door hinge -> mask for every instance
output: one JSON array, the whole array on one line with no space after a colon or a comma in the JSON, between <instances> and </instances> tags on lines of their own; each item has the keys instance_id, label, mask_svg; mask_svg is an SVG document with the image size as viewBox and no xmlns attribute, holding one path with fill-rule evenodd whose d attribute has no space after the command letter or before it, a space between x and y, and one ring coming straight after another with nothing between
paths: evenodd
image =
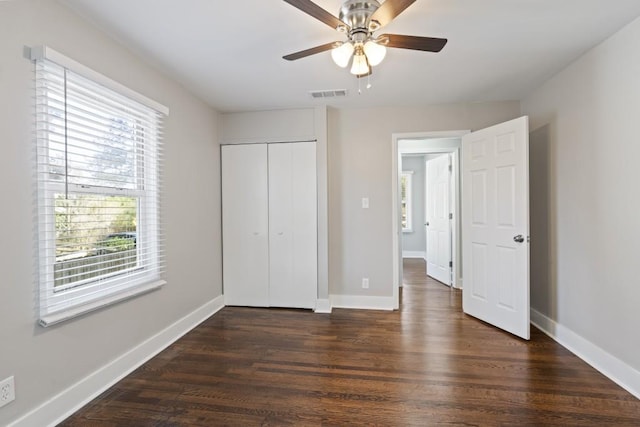
<instances>
[{"instance_id":1,"label":"door hinge","mask_svg":"<svg viewBox=\"0 0 640 427\"><path fill-rule=\"evenodd\" d=\"M452 172L452 165L450 164L449 163L448 168L449 172Z\"/></svg>"},{"instance_id":2,"label":"door hinge","mask_svg":"<svg viewBox=\"0 0 640 427\"><path fill-rule=\"evenodd\" d=\"M451 260L449 263L449 267L452 268L453 267L453 263Z\"/></svg>"},{"instance_id":3,"label":"door hinge","mask_svg":"<svg viewBox=\"0 0 640 427\"><path fill-rule=\"evenodd\" d=\"M451 212L449 215L449 219L452 220L453 219L453 215Z\"/></svg>"}]
</instances>

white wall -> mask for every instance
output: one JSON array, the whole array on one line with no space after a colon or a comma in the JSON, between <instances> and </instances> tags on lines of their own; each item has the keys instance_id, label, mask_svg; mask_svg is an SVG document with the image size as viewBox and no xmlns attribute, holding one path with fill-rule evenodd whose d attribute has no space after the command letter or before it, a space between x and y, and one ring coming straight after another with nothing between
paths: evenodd
<instances>
[{"instance_id":1,"label":"white wall","mask_svg":"<svg viewBox=\"0 0 640 427\"><path fill-rule=\"evenodd\" d=\"M329 290L332 295L352 296L349 301L370 297L383 297L391 300L393 293L393 257L395 252L392 246L392 211L394 204L391 193L392 185L392 134L419 132L463 130L475 130L518 117L520 113L520 102L495 102L497 103L447 105L416 108L329 109ZM361 209L361 197L370 198L370 209ZM361 283L363 276L370 279L370 289L362 289Z\"/></svg>"},{"instance_id":2,"label":"white wall","mask_svg":"<svg viewBox=\"0 0 640 427\"><path fill-rule=\"evenodd\" d=\"M640 253L640 179L638 129L640 114L640 18L636 20L548 81L523 101L523 112L531 116L531 127L539 156L547 157L549 168L548 175L537 178L533 175L548 172L532 170L532 177L548 188L549 239L539 253L548 253L549 275L532 284L532 307L563 328L628 365L632 371L622 380L635 381L636 395L640 395L640 342L638 328L640 324L640 281L637 266ZM539 195L545 191L534 189ZM539 229L546 231L543 223Z\"/></svg>"},{"instance_id":3,"label":"white wall","mask_svg":"<svg viewBox=\"0 0 640 427\"><path fill-rule=\"evenodd\" d=\"M221 294L220 211L219 155L217 113L173 82L160 74L56 2L45 0L0 1L0 144L2 151L0 173L0 195L3 201L0 213L3 235L0 251L0 380L15 374L17 400L0 409L0 425L5 425L106 365ZM166 274L167 284L160 290L45 330L37 325L35 276L33 172L35 161L33 147L33 64L22 56L24 46L46 44L66 55L168 106L171 111L165 125L165 176L162 214L166 224L167 267Z\"/></svg>"},{"instance_id":4,"label":"white wall","mask_svg":"<svg viewBox=\"0 0 640 427\"><path fill-rule=\"evenodd\" d=\"M426 250L425 215L425 155L418 156L414 155L402 155L402 171L412 171L412 200L411 204L412 218L413 223L411 232L402 232L402 246L403 254L412 253L420 253L424 254Z\"/></svg>"},{"instance_id":5,"label":"white wall","mask_svg":"<svg viewBox=\"0 0 640 427\"><path fill-rule=\"evenodd\" d=\"M220 131L221 143L226 144L264 142L296 142L316 139L321 131L323 126L326 127L326 123L320 123L316 118L316 110L312 108L301 108L297 109L270 110L247 112L227 113L221 114L222 124Z\"/></svg>"}]
</instances>

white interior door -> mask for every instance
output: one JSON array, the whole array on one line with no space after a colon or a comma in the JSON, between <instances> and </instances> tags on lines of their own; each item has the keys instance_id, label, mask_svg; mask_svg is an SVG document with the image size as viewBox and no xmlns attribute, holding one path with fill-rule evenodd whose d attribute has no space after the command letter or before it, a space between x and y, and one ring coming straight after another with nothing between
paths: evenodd
<instances>
[{"instance_id":1,"label":"white interior door","mask_svg":"<svg viewBox=\"0 0 640 427\"><path fill-rule=\"evenodd\" d=\"M316 174L316 142L270 144L268 150L269 176L269 306L280 307L315 308L317 296L317 207Z\"/></svg>"},{"instance_id":2,"label":"white interior door","mask_svg":"<svg viewBox=\"0 0 640 427\"><path fill-rule=\"evenodd\" d=\"M450 189L451 161L449 153L426 161L426 250L427 265L426 270L427 275L449 286L451 285L451 265L452 257L451 250Z\"/></svg>"},{"instance_id":3,"label":"white interior door","mask_svg":"<svg viewBox=\"0 0 640 427\"><path fill-rule=\"evenodd\" d=\"M528 340L530 335L529 288L529 224L528 117L523 117L466 135L462 139L463 172L462 195L463 255L463 308L464 312Z\"/></svg>"},{"instance_id":4,"label":"white interior door","mask_svg":"<svg viewBox=\"0 0 640 427\"><path fill-rule=\"evenodd\" d=\"M267 146L263 144L223 146L221 150L223 238L223 282L226 305L257 306L269 306L268 202Z\"/></svg>"}]
</instances>

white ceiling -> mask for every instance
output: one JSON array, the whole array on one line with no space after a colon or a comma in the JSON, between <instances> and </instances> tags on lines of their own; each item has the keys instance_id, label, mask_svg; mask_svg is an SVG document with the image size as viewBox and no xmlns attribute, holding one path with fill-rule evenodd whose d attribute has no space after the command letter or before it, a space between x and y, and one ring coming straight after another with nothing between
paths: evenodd
<instances>
[{"instance_id":1,"label":"white ceiling","mask_svg":"<svg viewBox=\"0 0 640 427\"><path fill-rule=\"evenodd\" d=\"M291 62L282 59L283 55L341 39L341 34L280 0L60 0L135 52L163 70L221 112L310 106L322 104L354 107L377 106L415 106L446 103L518 100L579 56L640 15L640 0L418 0L380 32L449 38L449 42L440 54L390 48L384 62L374 69L371 89L362 88L362 94L358 95L358 80L346 70L336 67L327 52ZM348 89L348 98L313 100L307 92L326 89ZM316 0L316 4L337 15L341 0Z\"/></svg>"}]
</instances>

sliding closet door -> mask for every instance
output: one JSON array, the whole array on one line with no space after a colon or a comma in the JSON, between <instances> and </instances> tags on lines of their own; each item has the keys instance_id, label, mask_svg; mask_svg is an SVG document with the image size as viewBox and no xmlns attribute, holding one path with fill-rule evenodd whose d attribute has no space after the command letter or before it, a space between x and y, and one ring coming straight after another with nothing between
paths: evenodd
<instances>
[{"instance_id":1,"label":"sliding closet door","mask_svg":"<svg viewBox=\"0 0 640 427\"><path fill-rule=\"evenodd\" d=\"M316 142L294 143L273 144L268 147L269 169L269 243L270 265L269 282L270 286L269 301L271 306L280 307L315 308L317 296L317 206L316 173Z\"/></svg>"},{"instance_id":2,"label":"sliding closet door","mask_svg":"<svg viewBox=\"0 0 640 427\"><path fill-rule=\"evenodd\" d=\"M223 227L223 282L226 305L257 306L269 306L269 257L268 226L268 187L267 146L263 144L253 145L230 145L222 147L222 205Z\"/></svg>"}]
</instances>

